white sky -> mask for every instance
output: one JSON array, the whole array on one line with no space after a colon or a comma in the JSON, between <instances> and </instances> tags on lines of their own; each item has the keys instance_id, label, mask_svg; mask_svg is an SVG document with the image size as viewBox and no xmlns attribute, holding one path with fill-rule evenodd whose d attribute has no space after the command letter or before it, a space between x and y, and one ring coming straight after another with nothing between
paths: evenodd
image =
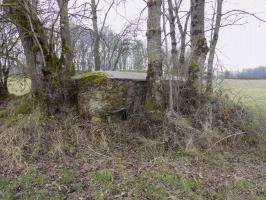
<instances>
[{"instance_id":1,"label":"white sky","mask_svg":"<svg viewBox=\"0 0 266 200\"><path fill-rule=\"evenodd\" d=\"M252 68L260 66L266 66L266 23L260 22L254 18L250 17L246 17L243 22L248 22L247 24L240 26L232 26L224 28L221 31L220 37L218 45L218 50L219 62L224 65L225 69L236 70L240 70L244 68ZM146 4L143 0L126 0L125 5L118 8L112 11L109 16L107 21L107 25L111 26L114 30L118 31L122 29L123 25L129 20L130 21L138 18L141 11L145 8ZM266 19L266 0L225 0L224 7L224 11L235 9L239 9L248 11L253 13L257 13L262 18ZM145 21L142 26L143 32L139 35L144 38L145 36L146 26ZM146 10L143 14L143 19L147 16ZM189 0L185 0L185 4L189 2Z\"/></svg>"},{"instance_id":2,"label":"white sky","mask_svg":"<svg viewBox=\"0 0 266 200\"><path fill-rule=\"evenodd\" d=\"M237 69L248 68L256 67L261 65L266 66L266 23L261 22L253 18L248 17L247 20L249 23L243 26L228 27L222 30L220 36L219 47L218 47L221 51L221 58L223 62L227 68L237 70ZM227 0L225 7L226 10L233 9L241 9L255 13L261 13L266 12L266 0ZM260 15L266 20L266 14ZM233 3L227 3L231 1Z\"/></svg>"}]
</instances>

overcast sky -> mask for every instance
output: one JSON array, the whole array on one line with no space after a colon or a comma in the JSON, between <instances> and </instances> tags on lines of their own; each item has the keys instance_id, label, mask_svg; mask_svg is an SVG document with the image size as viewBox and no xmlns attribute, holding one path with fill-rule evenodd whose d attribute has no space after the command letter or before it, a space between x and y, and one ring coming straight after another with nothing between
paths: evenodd
<instances>
[{"instance_id":1,"label":"overcast sky","mask_svg":"<svg viewBox=\"0 0 266 200\"><path fill-rule=\"evenodd\" d=\"M235 70L239 70L245 68L253 68L259 66L266 66L266 23L261 22L252 17L248 17L242 22L247 22L249 23L242 26L232 26L225 28L221 30L220 38L218 46L219 51L218 52L220 63L222 63L226 69ZM108 19L108 25L110 25L117 31L119 31L127 21L126 19L131 20L139 18L140 13L146 6L144 0L127 0L125 7L121 6L115 11L113 10ZM262 18L266 19L266 0L225 0L224 11L235 9L240 9L248 11L254 13L258 13ZM146 24L143 24L142 29L143 27L143 37L146 30ZM144 12L143 17L147 16L147 12ZM190 0L184 0L188 2Z\"/></svg>"}]
</instances>

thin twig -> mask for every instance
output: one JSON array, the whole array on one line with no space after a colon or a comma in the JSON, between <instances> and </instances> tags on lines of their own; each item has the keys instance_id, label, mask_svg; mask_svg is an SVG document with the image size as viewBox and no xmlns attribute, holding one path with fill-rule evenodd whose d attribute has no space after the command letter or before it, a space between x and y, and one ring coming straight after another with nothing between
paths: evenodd
<instances>
[{"instance_id":1,"label":"thin twig","mask_svg":"<svg viewBox=\"0 0 266 200\"><path fill-rule=\"evenodd\" d=\"M204 154L208 153L209 151L219 143L229 138L240 135L246 134L246 132L240 132L235 134L229 135L221 139L216 142L208 149L206 151Z\"/></svg>"}]
</instances>

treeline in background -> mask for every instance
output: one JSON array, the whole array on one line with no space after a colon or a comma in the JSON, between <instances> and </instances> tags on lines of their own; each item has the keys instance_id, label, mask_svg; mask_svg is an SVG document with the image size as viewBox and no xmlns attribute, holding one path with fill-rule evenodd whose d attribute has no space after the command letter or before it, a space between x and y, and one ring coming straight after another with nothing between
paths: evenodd
<instances>
[{"instance_id":1,"label":"treeline in background","mask_svg":"<svg viewBox=\"0 0 266 200\"><path fill-rule=\"evenodd\" d=\"M256 68L250 69L245 69L241 71L231 71L227 70L222 73L221 73L220 77L227 79L266 79L266 66L261 66Z\"/></svg>"}]
</instances>

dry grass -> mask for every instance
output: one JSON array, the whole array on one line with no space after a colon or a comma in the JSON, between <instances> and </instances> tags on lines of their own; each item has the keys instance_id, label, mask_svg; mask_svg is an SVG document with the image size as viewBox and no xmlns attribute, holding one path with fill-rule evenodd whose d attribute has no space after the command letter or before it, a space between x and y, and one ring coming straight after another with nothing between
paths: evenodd
<instances>
[{"instance_id":1,"label":"dry grass","mask_svg":"<svg viewBox=\"0 0 266 200\"><path fill-rule=\"evenodd\" d=\"M164 134L168 147L176 149L189 150L195 149L209 151L214 148L220 148L221 146L242 147L251 145L251 146L258 142L262 138L260 126L257 124L249 110L243 105L241 101L237 102L237 103L231 100L228 95L219 91L209 96L204 95L198 95L198 105L191 108L191 103L187 98L186 93L180 92L179 100L181 103L180 110L177 114L173 111L166 114L164 126Z\"/></svg>"},{"instance_id":2,"label":"dry grass","mask_svg":"<svg viewBox=\"0 0 266 200\"><path fill-rule=\"evenodd\" d=\"M185 152L183 148L173 148L167 149L165 143L169 135L163 134L164 126L160 117L148 114L137 116L127 121L116 121L112 123L101 123L91 124L89 119L70 113L62 115L47 117L43 116L37 108L29 109L28 103L32 105L28 97L21 97L13 100L8 103L0 118L0 192L4 190L4 195L15 194L15 199L53 199L54 195L61 199L70 199L87 198L89 194L92 199L173 199L177 197L181 199L224 199L229 198L244 199L261 198L265 193L261 174L265 168L265 146L255 144L261 147L249 146L238 138L230 138L218 143L208 152L199 151L201 145L208 148L229 134L233 130L240 130L241 126L231 127L234 123L228 120L232 118L241 120L245 112L234 112L238 107L233 104L224 108L225 101L217 100L215 104L217 110L213 109L215 122L220 120L224 123L207 133L203 131L198 121L202 112L197 112L193 117L183 116L177 123L173 117L172 122L179 131L175 133L175 143L179 146L189 146ZM8 179L8 184L1 186L1 176ZM231 148L237 144L243 144L235 148ZM248 184L252 182L257 183L254 185Z\"/></svg>"},{"instance_id":3,"label":"dry grass","mask_svg":"<svg viewBox=\"0 0 266 200\"><path fill-rule=\"evenodd\" d=\"M1 166L19 167L26 165L41 158L57 160L64 162L70 158L83 157L92 153L104 156L106 152L118 145L122 146L126 148L138 147L153 154L162 148L172 148L182 150L203 149L208 150L218 146L229 145L234 146L252 144L256 141L254 136L247 136L252 127L249 127L250 119L244 110L234 104L229 104L227 100L223 99L215 100L212 105L213 107L213 116L212 127L208 130L204 130L201 125L201 112L197 112L192 118L189 116L168 117L168 126L158 117L148 114L137 117L128 121L119 121L112 123L99 123L95 124L89 123L89 119L85 119L80 116L70 113L67 115L62 115L50 117L44 117L37 108L30 110L31 103L29 97L25 96L9 102L7 108L2 117L2 125L0 129L0 144Z\"/></svg>"},{"instance_id":4,"label":"dry grass","mask_svg":"<svg viewBox=\"0 0 266 200\"><path fill-rule=\"evenodd\" d=\"M80 159L92 154L104 157L106 153L120 145L126 148L140 145L144 149L156 149L157 145L162 145L154 139L159 126L149 121L142 120L142 125L137 128L133 121L93 124L89 122L89 119L85 119L77 115L72 114L59 116L45 117L37 109L33 110L30 114L26 113L17 113L16 107L9 106L10 110L5 113L0 130L0 168L21 168L42 159L54 161L66 162L74 158Z\"/></svg>"}]
</instances>

